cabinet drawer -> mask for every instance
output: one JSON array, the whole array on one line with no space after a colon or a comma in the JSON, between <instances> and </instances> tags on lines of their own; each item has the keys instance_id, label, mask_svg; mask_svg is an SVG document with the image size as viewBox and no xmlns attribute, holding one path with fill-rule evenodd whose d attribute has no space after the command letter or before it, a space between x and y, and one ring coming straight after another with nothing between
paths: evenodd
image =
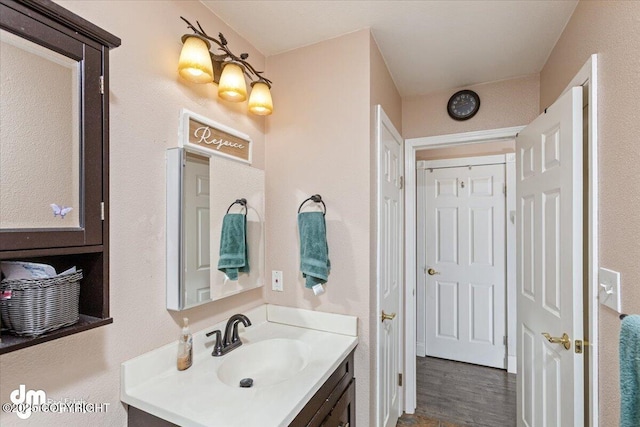
<instances>
[{"instance_id":1,"label":"cabinet drawer","mask_svg":"<svg viewBox=\"0 0 640 427\"><path fill-rule=\"evenodd\" d=\"M320 426L322 427L355 427L355 380L352 380L347 389L340 398L330 413Z\"/></svg>"},{"instance_id":2,"label":"cabinet drawer","mask_svg":"<svg viewBox=\"0 0 640 427\"><path fill-rule=\"evenodd\" d=\"M354 375L354 352L352 352L321 387L291 423L289 427L319 427L343 394L353 379Z\"/></svg>"}]
</instances>

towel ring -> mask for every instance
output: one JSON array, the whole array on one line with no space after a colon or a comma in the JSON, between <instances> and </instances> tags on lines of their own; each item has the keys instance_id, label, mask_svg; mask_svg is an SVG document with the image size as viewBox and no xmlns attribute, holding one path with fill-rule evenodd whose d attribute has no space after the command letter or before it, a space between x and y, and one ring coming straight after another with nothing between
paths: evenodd
<instances>
[{"instance_id":1,"label":"towel ring","mask_svg":"<svg viewBox=\"0 0 640 427\"><path fill-rule=\"evenodd\" d=\"M323 200L322 199L321 195L317 194L315 194L304 200L300 205L298 209L299 214L304 204L309 201L312 201L316 203L321 203L323 207L323 215L326 215L326 206Z\"/></svg>"},{"instance_id":2,"label":"towel ring","mask_svg":"<svg viewBox=\"0 0 640 427\"><path fill-rule=\"evenodd\" d=\"M244 214L246 215L247 211L247 200L244 198L240 198L242 199L236 199L228 208L226 213L228 214L231 208L232 207L236 204L237 204L241 205L244 209L245 210Z\"/></svg>"}]
</instances>

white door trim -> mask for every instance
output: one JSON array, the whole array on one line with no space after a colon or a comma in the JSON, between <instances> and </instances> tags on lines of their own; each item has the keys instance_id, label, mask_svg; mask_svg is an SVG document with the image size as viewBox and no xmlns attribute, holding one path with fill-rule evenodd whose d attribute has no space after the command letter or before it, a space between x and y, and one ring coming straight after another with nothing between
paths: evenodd
<instances>
[{"instance_id":1,"label":"white door trim","mask_svg":"<svg viewBox=\"0 0 640 427\"><path fill-rule=\"evenodd\" d=\"M525 126L429 137L405 139L405 229L407 230L405 238L405 275L406 279L405 296L405 371L406 378L405 397L405 412L414 413L416 406L416 311L415 307L416 273L416 150L468 143L486 142L492 140L513 138ZM590 349L589 368L590 380L588 384L589 406L589 427L597 427L599 419L598 396L599 387L598 378L598 291L597 274L599 266L598 259L598 181L597 124L597 55L593 54L563 92L574 86L586 86L589 100L588 149L588 180L590 189L588 197L589 222L588 227L589 238L588 257L588 296Z\"/></svg>"},{"instance_id":2,"label":"white door trim","mask_svg":"<svg viewBox=\"0 0 640 427\"><path fill-rule=\"evenodd\" d=\"M516 355L517 337L516 333L517 325L516 272L517 268L516 245L516 167L515 161L516 157L515 153L509 153L505 155L506 165L506 183L507 187L506 196L506 282L506 292L507 302L506 306L507 314L507 372L517 374L517 359Z\"/></svg>"},{"instance_id":3,"label":"white door trim","mask_svg":"<svg viewBox=\"0 0 640 427\"><path fill-rule=\"evenodd\" d=\"M414 413L417 403L416 366L416 311L415 298L417 278L416 274L417 264L416 256L417 240L416 232L417 228L416 208L417 204L416 153L419 150L466 144L470 144L501 140L515 139L516 135L524 126L514 127L438 136L415 138L405 140L405 217L406 221L405 226L407 232L405 238L405 274L406 278L405 311L405 371L406 375L405 400L405 412ZM512 185L507 180L507 193L515 190L515 180ZM507 277L509 277L510 266L507 264ZM510 242L508 234L506 243ZM511 174L511 178L515 178L515 174ZM510 209L507 203L507 212ZM511 268L516 268L514 264Z\"/></svg>"},{"instance_id":4,"label":"white door trim","mask_svg":"<svg viewBox=\"0 0 640 427\"><path fill-rule=\"evenodd\" d=\"M507 368L507 342L502 342L504 337L516 334L508 331L508 326L516 321L515 312L507 308L507 294L509 290L515 292L515 283L507 283L507 253L516 250L507 246L506 232L508 228L509 216L507 212L506 188L515 188L514 183L507 184L507 168L516 166L513 162L507 164L507 154L418 161L417 168L424 179L423 187L418 187L417 198L423 210L418 210L417 261L418 296L417 305L417 350L424 348L424 354L504 369ZM438 262L434 253L427 249L437 247L433 240L435 229L440 229L433 221L434 206L430 203L443 207L457 206L470 214L474 211L473 207L488 206L502 211L499 218L492 217L490 221L494 228L491 243L493 256L497 256L489 265L468 263L472 255L459 247L457 251L462 264L450 265L454 253L448 253L447 260ZM430 190L425 184L442 178L454 176L459 178L473 167L474 171L468 171L469 187L475 173L475 167L481 167L485 174L490 170L492 176L500 182L499 186L491 185L492 195L472 196L473 190L459 198L440 200L434 187ZM489 333L487 329L469 329L467 311L461 308L468 303L469 312L484 308L491 311L492 324L490 342L473 340L474 331ZM436 289L443 289L437 278L430 280L425 271L428 267L444 269L442 279L449 283L453 274L460 281L458 291L450 295L445 289L444 296L445 300L433 299L438 293ZM460 220L458 234L453 239L459 245L469 244L471 230L463 218L465 214L459 211L454 217ZM492 285L492 295L486 306L477 306L472 295L480 296L471 290L488 283ZM449 330L456 338L450 337L445 338L435 331L440 320L444 330L448 330L446 318L452 312L457 326ZM488 276L483 280L470 277L468 269L483 270ZM453 304L450 310L444 309L444 318L439 314L443 309L438 305L448 303ZM473 348L481 349L481 354L473 355ZM515 346L511 349L515 357ZM490 313L483 312L482 316Z\"/></svg>"},{"instance_id":5,"label":"white door trim","mask_svg":"<svg viewBox=\"0 0 640 427\"><path fill-rule=\"evenodd\" d=\"M507 316L505 332L507 337L505 367L509 373L516 373L517 366L516 359L516 305L515 292L516 262L515 251L516 247L515 232L515 186L516 182L515 167L515 153L507 153L507 154L448 159L416 161L417 170L431 168L499 164L505 164L506 201L505 206L505 251L506 255L505 274L506 316ZM421 300L418 299L416 317L416 355L424 357L426 353L426 331L424 326L426 322L425 307L420 305ZM416 237L416 251L417 259L425 258L426 235L419 233ZM425 279L416 275L417 298L425 297L420 291L425 288ZM417 208L415 212L422 212L426 209L424 197L416 197ZM417 188L424 184L424 174L417 174L416 179ZM420 224L422 217L416 217L416 230L420 230L426 224Z\"/></svg>"},{"instance_id":6,"label":"white door trim","mask_svg":"<svg viewBox=\"0 0 640 427\"><path fill-rule=\"evenodd\" d=\"M598 301L599 290L598 281L599 260L598 219L599 190L598 185L598 129L597 125L598 109L598 80L597 67L598 55L593 53L580 70L563 91L562 95L575 86L584 86L587 92L585 97L588 98L588 140L587 144L588 158L588 174L587 179L589 188L588 197L588 265L587 269L588 297L587 303L589 320L588 328L589 344L589 380L586 384L589 402L588 427L595 427L599 426L599 401L598 397L599 389L598 369L599 351L598 310L599 306Z\"/></svg>"},{"instance_id":7,"label":"white door trim","mask_svg":"<svg viewBox=\"0 0 640 427\"><path fill-rule=\"evenodd\" d=\"M431 169L455 167L474 166L481 165L502 164L506 164L506 155L502 154L503 155L491 155L485 156L483 155L471 157L446 159L430 160L417 161L417 168Z\"/></svg>"}]
</instances>

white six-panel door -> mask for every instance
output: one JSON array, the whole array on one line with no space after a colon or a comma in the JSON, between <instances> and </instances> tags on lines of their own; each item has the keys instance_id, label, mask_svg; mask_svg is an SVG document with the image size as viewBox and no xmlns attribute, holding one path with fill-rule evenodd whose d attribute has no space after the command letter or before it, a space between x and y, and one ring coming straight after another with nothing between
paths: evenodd
<instances>
[{"instance_id":1,"label":"white six-panel door","mask_svg":"<svg viewBox=\"0 0 640 427\"><path fill-rule=\"evenodd\" d=\"M426 353L430 356L501 368L505 367L506 276L505 263L505 164L426 169L426 234L427 238L426 287Z\"/></svg>"},{"instance_id":2,"label":"white six-panel door","mask_svg":"<svg viewBox=\"0 0 640 427\"><path fill-rule=\"evenodd\" d=\"M516 140L517 218L517 305L518 321L517 353L518 363L517 390L517 408L518 426L537 427L571 427L584 425L584 361L575 340L583 340L583 217L582 88L572 88L520 133ZM561 338L566 332L569 342L568 350L562 343L549 342L542 334L547 332L551 338Z\"/></svg>"},{"instance_id":3,"label":"white six-panel door","mask_svg":"<svg viewBox=\"0 0 640 427\"><path fill-rule=\"evenodd\" d=\"M377 113L378 186L377 263L377 288L378 312L374 314L376 318L378 347L377 352L377 396L376 427L395 427L401 411L401 390L398 380L403 357L402 344L402 308L403 278L404 218L402 181L403 177L402 139L380 106L378 106ZM383 318L383 312L387 317Z\"/></svg>"}]
</instances>

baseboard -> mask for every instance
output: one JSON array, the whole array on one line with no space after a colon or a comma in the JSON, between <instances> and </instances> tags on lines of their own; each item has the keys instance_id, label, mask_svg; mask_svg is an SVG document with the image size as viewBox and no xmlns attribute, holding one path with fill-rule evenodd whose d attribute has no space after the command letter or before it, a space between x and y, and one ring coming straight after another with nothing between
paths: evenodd
<instances>
[{"instance_id":1,"label":"baseboard","mask_svg":"<svg viewBox=\"0 0 640 427\"><path fill-rule=\"evenodd\" d=\"M416 345L416 355L420 357L425 357L426 355L426 347L424 342L417 342Z\"/></svg>"},{"instance_id":2,"label":"baseboard","mask_svg":"<svg viewBox=\"0 0 640 427\"><path fill-rule=\"evenodd\" d=\"M517 372L517 361L516 356L508 356L507 361L507 369L508 373L516 374Z\"/></svg>"}]
</instances>

